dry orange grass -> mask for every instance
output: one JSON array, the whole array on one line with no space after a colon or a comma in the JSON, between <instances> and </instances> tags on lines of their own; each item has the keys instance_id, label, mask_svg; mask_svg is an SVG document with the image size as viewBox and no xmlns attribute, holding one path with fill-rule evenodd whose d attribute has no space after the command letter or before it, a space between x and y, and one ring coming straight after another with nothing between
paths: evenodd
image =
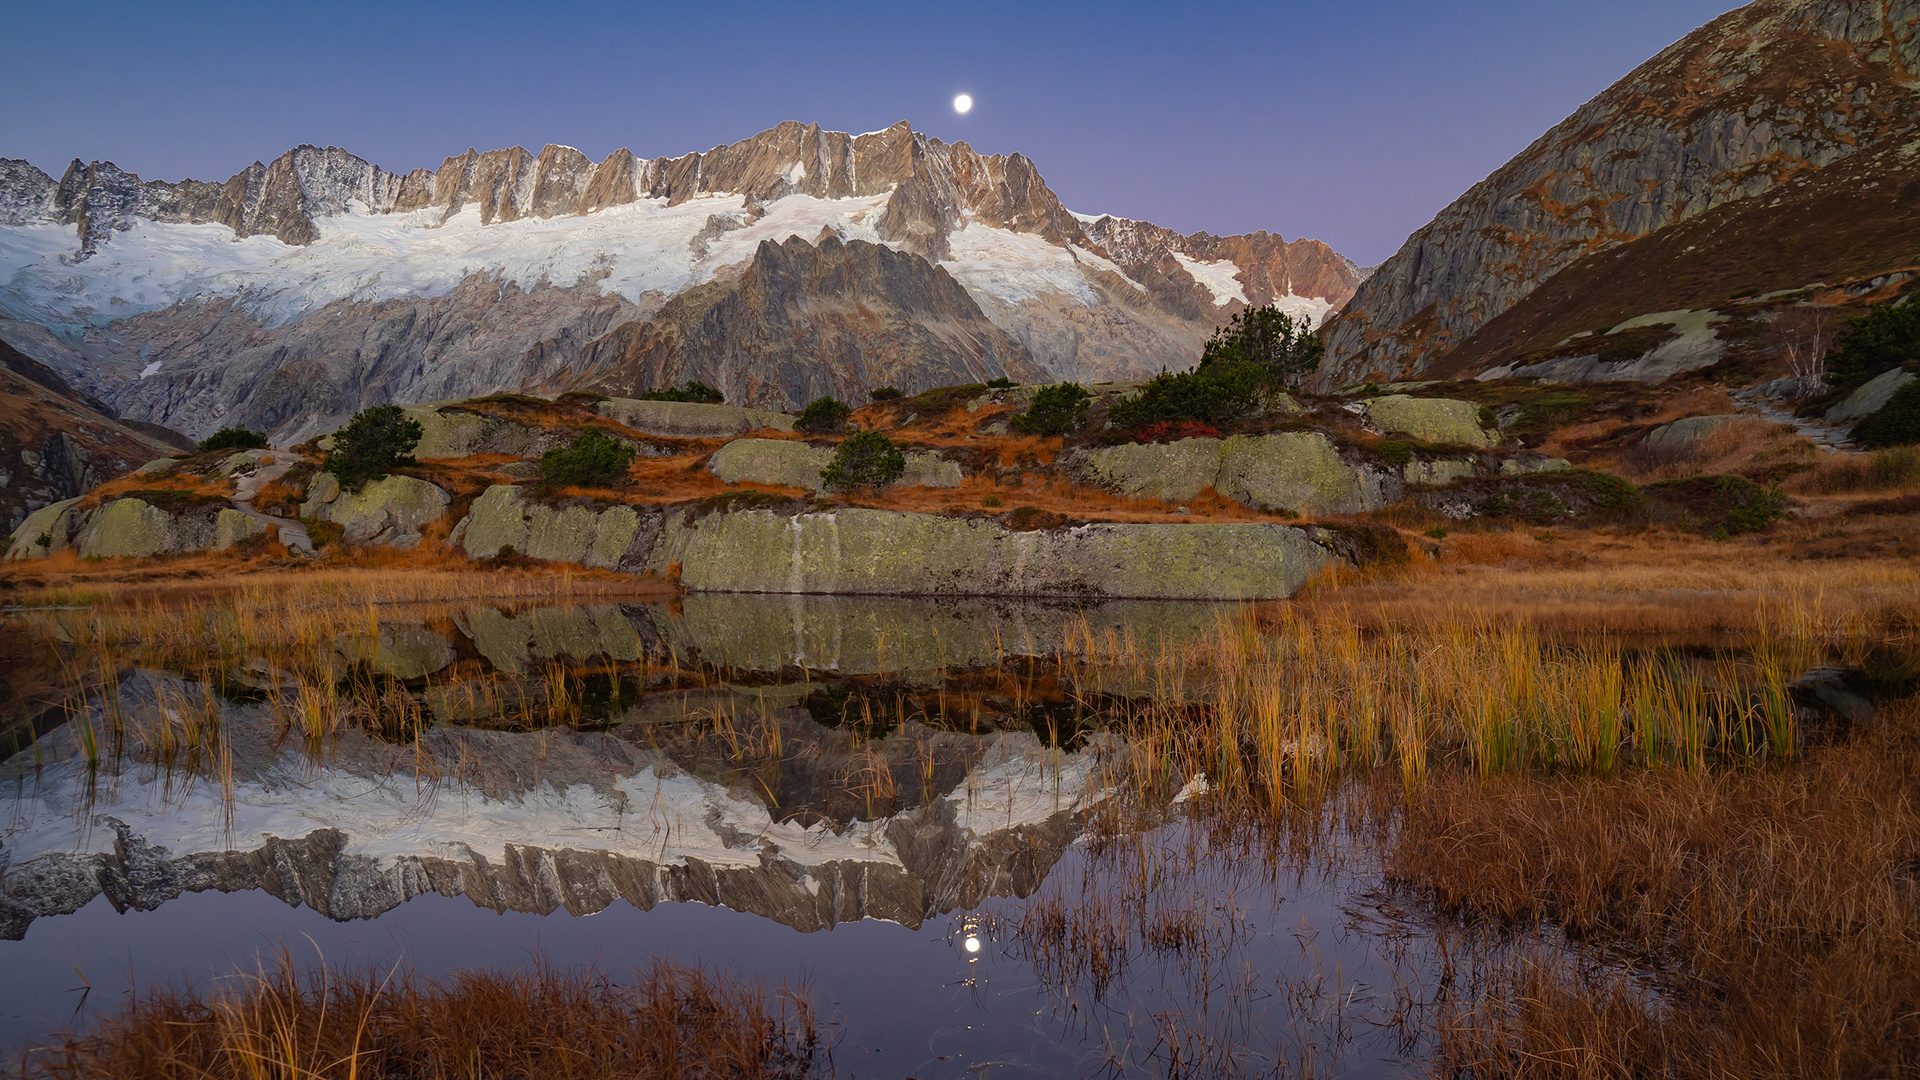
<instances>
[{"instance_id":1,"label":"dry orange grass","mask_svg":"<svg viewBox=\"0 0 1920 1080\"><path fill-rule=\"evenodd\" d=\"M1449 908L1498 923L1544 920L1655 971L1659 996L1618 970L1580 971L1561 954L1539 949L1491 972L1483 998L1465 1002L1443 1018L1442 1072L1518 1076L1881 1076L1909 1074L1920 1060L1920 861L1920 703L1911 699L1886 712L1877 727L1849 743L1815 748L1802 763L1786 770L1632 772L1592 780L1438 778L1401 807L1385 856L1389 874Z\"/></svg>"}]
</instances>

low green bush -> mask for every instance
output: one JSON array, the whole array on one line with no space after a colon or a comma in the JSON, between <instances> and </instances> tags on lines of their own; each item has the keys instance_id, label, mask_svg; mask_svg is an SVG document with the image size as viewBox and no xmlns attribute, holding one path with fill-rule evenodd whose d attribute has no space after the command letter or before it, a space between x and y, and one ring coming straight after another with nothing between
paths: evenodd
<instances>
[{"instance_id":1,"label":"low green bush","mask_svg":"<svg viewBox=\"0 0 1920 1080\"><path fill-rule=\"evenodd\" d=\"M556 486L604 487L625 475L635 455L634 448L610 436L599 427L586 427L566 447L553 447L543 453L540 462L540 475L543 483Z\"/></svg>"},{"instance_id":2,"label":"low green bush","mask_svg":"<svg viewBox=\"0 0 1920 1080\"><path fill-rule=\"evenodd\" d=\"M1827 357L1827 383L1837 389L1850 389L1866 382L1886 371L1900 366L1920 353L1920 303L1910 297L1877 306L1862 315L1852 318L1841 331Z\"/></svg>"},{"instance_id":3,"label":"low green bush","mask_svg":"<svg viewBox=\"0 0 1920 1080\"><path fill-rule=\"evenodd\" d=\"M869 396L871 401L878 402L897 400L904 396L901 390L891 386L883 386L871 390Z\"/></svg>"},{"instance_id":4,"label":"low green bush","mask_svg":"<svg viewBox=\"0 0 1920 1080\"><path fill-rule=\"evenodd\" d=\"M847 404L831 397L821 397L809 403L803 410L796 421L796 429L809 434L837 434L846 429L852 410Z\"/></svg>"},{"instance_id":5,"label":"low green bush","mask_svg":"<svg viewBox=\"0 0 1920 1080\"><path fill-rule=\"evenodd\" d=\"M848 491L858 488L880 489L889 486L901 477L905 470L905 456L885 434L869 431L853 435L840 444L832 461L821 473L822 483L827 490Z\"/></svg>"},{"instance_id":6,"label":"low green bush","mask_svg":"<svg viewBox=\"0 0 1920 1080\"><path fill-rule=\"evenodd\" d=\"M1907 384L1894 394L1882 408L1859 422L1854 429L1854 437L1871 450L1920 444L1920 380Z\"/></svg>"},{"instance_id":7,"label":"low green bush","mask_svg":"<svg viewBox=\"0 0 1920 1080\"><path fill-rule=\"evenodd\" d=\"M241 450L266 448L269 442L264 434L244 427L227 427L217 431L198 444L198 452L206 452L220 450Z\"/></svg>"},{"instance_id":8,"label":"low green bush","mask_svg":"<svg viewBox=\"0 0 1920 1080\"><path fill-rule=\"evenodd\" d=\"M642 396L642 400L702 403L709 404L724 404L724 395L720 390L695 380L689 380L683 386L667 388L648 392Z\"/></svg>"},{"instance_id":9,"label":"low green bush","mask_svg":"<svg viewBox=\"0 0 1920 1080\"><path fill-rule=\"evenodd\" d=\"M1007 389L1017 387L1019 384L1006 377L999 377L988 380L984 385L990 389Z\"/></svg>"},{"instance_id":10,"label":"low green bush","mask_svg":"<svg viewBox=\"0 0 1920 1080\"><path fill-rule=\"evenodd\" d=\"M398 405L382 405L363 410L334 436L334 447L327 455L323 468L334 475L343 490L358 491L369 481L385 475L396 467L417 464L411 455L423 434L422 426Z\"/></svg>"},{"instance_id":11,"label":"low green bush","mask_svg":"<svg viewBox=\"0 0 1920 1080\"><path fill-rule=\"evenodd\" d=\"M1039 390L1028 410L1011 418L1010 427L1024 434L1047 436L1062 436L1078 430L1084 426L1091 396L1082 385L1070 382L1045 387Z\"/></svg>"},{"instance_id":12,"label":"low green bush","mask_svg":"<svg viewBox=\"0 0 1920 1080\"><path fill-rule=\"evenodd\" d=\"M1413 450L1411 444L1405 441L1393 440L1383 440L1375 447L1382 461L1392 466L1403 467L1411 463L1413 456Z\"/></svg>"}]
</instances>

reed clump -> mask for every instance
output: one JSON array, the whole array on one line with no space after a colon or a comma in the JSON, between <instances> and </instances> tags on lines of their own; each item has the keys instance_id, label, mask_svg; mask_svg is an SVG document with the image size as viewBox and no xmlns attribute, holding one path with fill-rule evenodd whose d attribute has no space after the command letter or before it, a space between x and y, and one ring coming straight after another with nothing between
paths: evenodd
<instances>
[{"instance_id":1,"label":"reed clump","mask_svg":"<svg viewBox=\"0 0 1920 1080\"><path fill-rule=\"evenodd\" d=\"M209 991L156 987L88 1035L73 1035L26 1058L26 1075L51 1080L86 1077L168 1080L386 1078L429 1080L482 1077L727 1078L783 1080L831 1074L831 1054L806 996L790 993L768 994L753 986L660 961L623 983L589 971L460 972L443 981L371 970L351 975L301 974L284 953L277 967L231 977Z\"/></svg>"}]
</instances>

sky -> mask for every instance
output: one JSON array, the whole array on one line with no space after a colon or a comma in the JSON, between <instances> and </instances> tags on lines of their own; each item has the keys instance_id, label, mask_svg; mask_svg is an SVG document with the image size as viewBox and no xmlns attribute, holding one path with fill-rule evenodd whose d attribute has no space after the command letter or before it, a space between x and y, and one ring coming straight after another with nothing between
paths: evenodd
<instances>
[{"instance_id":1,"label":"sky","mask_svg":"<svg viewBox=\"0 0 1920 1080\"><path fill-rule=\"evenodd\" d=\"M1671 43L1733 5L1727 0L1361 0L1249 3L890 2L790 4L549 0L543 3L268 2L29 4L15 0L0 19L0 157L26 158L57 177L71 158L109 160L146 178L219 180L298 144L339 145L391 171L433 166L465 149L572 144L597 159L622 146L650 158L737 141L789 119L860 133L907 119L918 130L989 153L1025 153L1071 210L1145 219L1186 232L1268 232L1320 238L1363 265L1380 262L1439 210L1589 98ZM963 117L950 104L965 91L977 104Z\"/></svg>"}]
</instances>

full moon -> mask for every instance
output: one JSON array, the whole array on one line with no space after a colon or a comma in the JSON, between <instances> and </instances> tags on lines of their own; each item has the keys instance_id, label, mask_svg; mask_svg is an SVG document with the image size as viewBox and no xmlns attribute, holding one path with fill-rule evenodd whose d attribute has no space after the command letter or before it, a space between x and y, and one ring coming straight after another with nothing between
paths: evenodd
<instances>
[{"instance_id":1,"label":"full moon","mask_svg":"<svg viewBox=\"0 0 1920 1080\"><path fill-rule=\"evenodd\" d=\"M964 115L970 111L973 105L973 98L968 94L963 93L956 96L953 100L953 107L956 113Z\"/></svg>"}]
</instances>

